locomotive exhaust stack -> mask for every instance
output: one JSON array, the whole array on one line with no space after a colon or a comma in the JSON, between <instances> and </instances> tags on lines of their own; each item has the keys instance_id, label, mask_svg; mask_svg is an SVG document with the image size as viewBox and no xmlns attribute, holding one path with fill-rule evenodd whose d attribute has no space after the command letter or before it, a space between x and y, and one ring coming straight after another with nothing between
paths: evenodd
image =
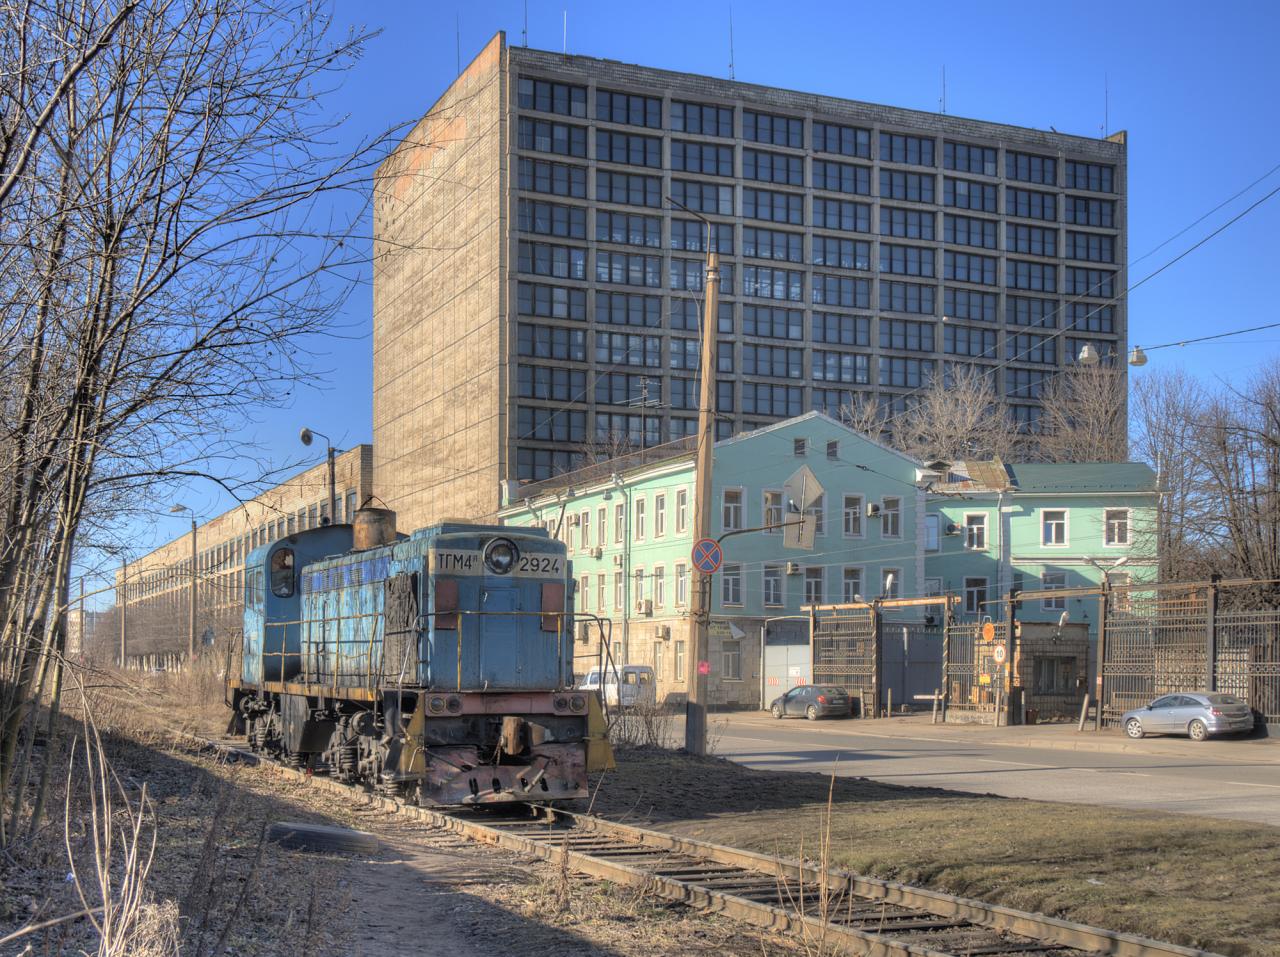
<instances>
[{"instance_id":1,"label":"locomotive exhaust stack","mask_svg":"<svg viewBox=\"0 0 1280 957\"><path fill-rule=\"evenodd\" d=\"M353 522L353 542L352 547L354 551L362 551L394 543L396 539L396 514L393 510L366 506L356 510Z\"/></svg>"}]
</instances>

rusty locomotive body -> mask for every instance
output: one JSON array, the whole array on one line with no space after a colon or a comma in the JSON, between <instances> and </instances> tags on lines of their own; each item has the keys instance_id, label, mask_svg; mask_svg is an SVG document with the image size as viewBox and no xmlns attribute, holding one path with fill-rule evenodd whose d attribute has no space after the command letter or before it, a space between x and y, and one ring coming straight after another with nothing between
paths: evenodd
<instances>
[{"instance_id":1,"label":"rusty locomotive body","mask_svg":"<svg viewBox=\"0 0 1280 957\"><path fill-rule=\"evenodd\" d=\"M253 748L283 761L414 798L421 803L443 805L566 800L586 796L587 772L612 763L597 696L573 689L573 580L564 545L539 531L445 522L405 536L395 534L393 512L362 508L351 525L326 526L291 535L256 549L246 560L243 668L228 681L234 720Z\"/></svg>"}]
</instances>

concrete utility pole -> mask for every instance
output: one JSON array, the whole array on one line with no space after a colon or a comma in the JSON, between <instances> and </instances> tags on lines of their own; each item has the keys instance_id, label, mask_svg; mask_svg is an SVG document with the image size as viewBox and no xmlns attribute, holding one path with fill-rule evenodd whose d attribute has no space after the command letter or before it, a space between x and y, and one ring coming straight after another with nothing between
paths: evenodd
<instances>
[{"instance_id":1,"label":"concrete utility pole","mask_svg":"<svg viewBox=\"0 0 1280 957\"><path fill-rule=\"evenodd\" d=\"M695 473L693 537L696 542L710 537L713 502L712 472L715 437L715 350L717 338L719 277L717 253L713 249L713 232L711 222L682 206L707 225L707 257L700 367L701 380L698 439ZM691 562L692 590L690 597L690 633L692 658L688 682L688 701L686 711L685 746L690 754L703 755L706 751L706 710L708 693L709 625L711 605L711 576L703 573Z\"/></svg>"}]
</instances>

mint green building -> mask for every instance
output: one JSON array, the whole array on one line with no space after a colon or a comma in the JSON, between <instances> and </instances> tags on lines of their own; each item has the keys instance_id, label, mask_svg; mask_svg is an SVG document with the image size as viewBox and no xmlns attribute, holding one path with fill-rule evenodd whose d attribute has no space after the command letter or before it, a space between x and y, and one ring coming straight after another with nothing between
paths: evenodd
<instances>
[{"instance_id":1,"label":"mint green building","mask_svg":"<svg viewBox=\"0 0 1280 957\"><path fill-rule=\"evenodd\" d=\"M1157 498L1156 475L1143 463L1008 464L997 462L956 463L930 488L925 533L926 587L964 596L960 608L965 615L1004 614L985 603L1014 589L1035 590L1098 586L1105 569L1113 585L1153 579L1157 576L1155 525ZM1024 602L1018 616L1025 621L1060 621L1064 610L1071 622L1088 624L1092 635L1096 625L1096 599L1063 597Z\"/></svg>"},{"instance_id":2,"label":"mint green building","mask_svg":"<svg viewBox=\"0 0 1280 957\"><path fill-rule=\"evenodd\" d=\"M767 625L772 635L808 636L802 605L920 594L925 570L924 533L928 473L921 463L860 434L820 412L811 413L715 443L712 536L786 522L783 486L801 467L808 466L825 492L812 509L817 528L811 551L785 547L782 532L753 531L724 538L724 564L713 580L710 655L712 704L755 707L769 691L762 678L762 636ZM504 524L545 526L568 544L576 583L576 611L610 620L614 659L654 667L660 697L683 694L690 665L687 627L694 490L693 447L687 440L595 465L551 480L519 487L499 513ZM808 670L808 649L796 654L796 681L804 680ZM583 642L584 661L595 649Z\"/></svg>"},{"instance_id":3,"label":"mint green building","mask_svg":"<svg viewBox=\"0 0 1280 957\"><path fill-rule=\"evenodd\" d=\"M927 465L860 434L818 411L715 443L712 538L724 536L724 567L713 577L709 688L712 705L753 708L811 677L806 605L950 593L964 597L957 613L970 619L1004 614L993 601L1014 586L1028 590L1095 585L1109 568L1113 584L1156 576L1154 542L1155 476L1145 465L1130 463L1073 465L966 463ZM499 518L508 525L542 525L568 545L575 581L575 607L580 616L580 674L595 663L600 635L586 616L604 619L614 661L654 667L660 701L683 696L692 664L688 628L695 460L691 438L583 468L546 481L509 488ZM896 699L937 686L942 643L936 620L928 635L898 627L924 618L913 611L897 613L884 664L889 683L899 682ZM1097 613L1094 599L1065 598L1023 602L1022 621L1058 623L1066 610L1071 638L1081 645L1072 664L1061 664L1047 684L1065 686L1087 671L1087 642ZM824 491L811 510L817 527L812 549L787 548L781 531L749 531L790 520L782 488L803 466L809 469Z\"/></svg>"}]
</instances>

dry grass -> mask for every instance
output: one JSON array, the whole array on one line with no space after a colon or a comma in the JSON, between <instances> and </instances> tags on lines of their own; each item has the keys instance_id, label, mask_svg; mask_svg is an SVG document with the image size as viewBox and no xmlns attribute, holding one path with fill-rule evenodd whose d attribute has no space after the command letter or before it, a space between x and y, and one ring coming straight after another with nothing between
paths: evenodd
<instances>
[{"instance_id":1,"label":"dry grass","mask_svg":"<svg viewBox=\"0 0 1280 957\"><path fill-rule=\"evenodd\" d=\"M1031 801L895 786L854 778L829 779L819 774L752 770L723 760L686 758L666 751L631 750L601 788L594 811L613 817L645 817L664 829L714 842L783 856L803 855L854 871L1232 955L1280 954L1280 829L1190 816Z\"/></svg>"}]
</instances>

